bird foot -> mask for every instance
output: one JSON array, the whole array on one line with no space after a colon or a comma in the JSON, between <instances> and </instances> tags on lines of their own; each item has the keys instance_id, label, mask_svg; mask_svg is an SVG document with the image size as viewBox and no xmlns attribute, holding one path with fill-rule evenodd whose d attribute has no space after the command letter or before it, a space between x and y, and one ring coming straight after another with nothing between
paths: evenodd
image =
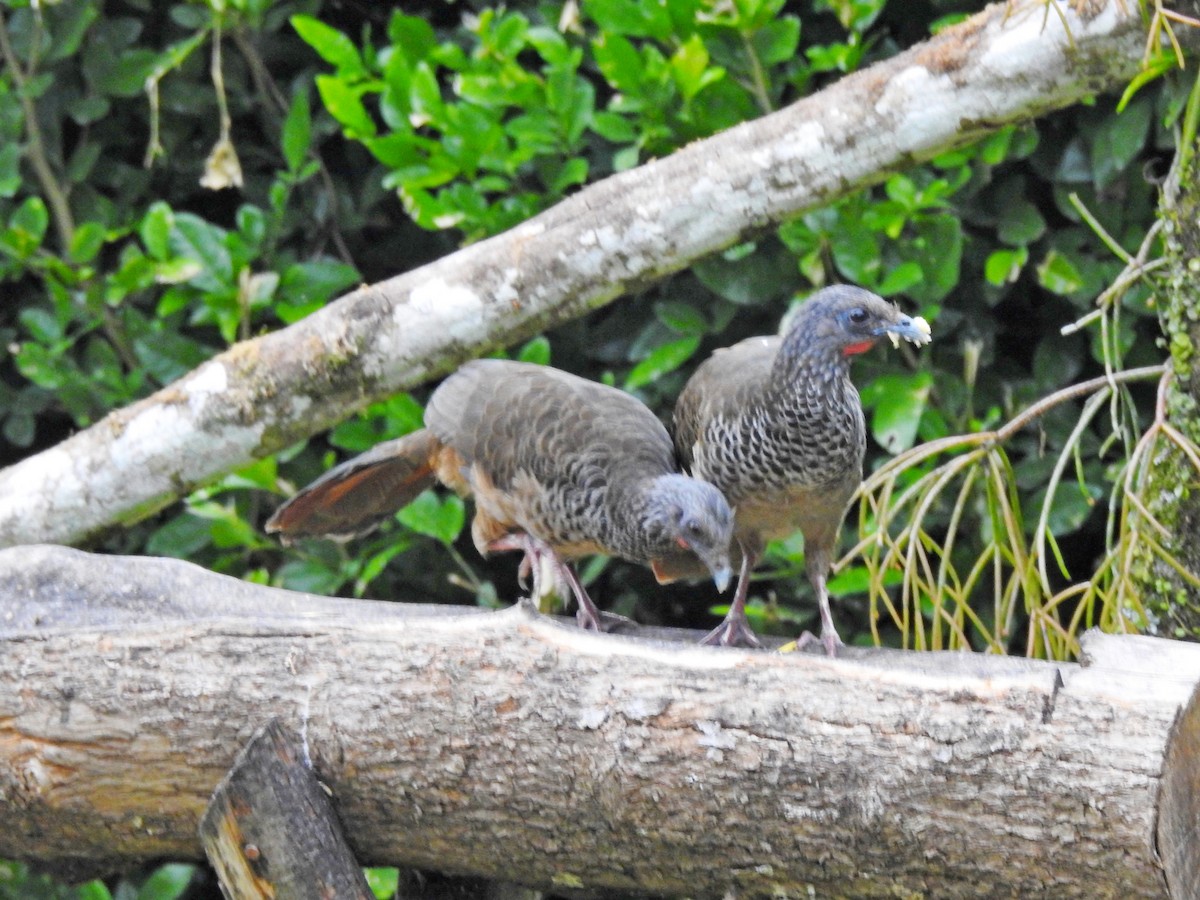
<instances>
[{"instance_id":1,"label":"bird foot","mask_svg":"<svg viewBox=\"0 0 1200 900\"><path fill-rule=\"evenodd\" d=\"M700 641L700 645L759 648L763 645L751 628L744 615L740 617L726 617L719 626L710 632Z\"/></svg>"},{"instance_id":2,"label":"bird foot","mask_svg":"<svg viewBox=\"0 0 1200 900\"><path fill-rule=\"evenodd\" d=\"M831 658L837 658L837 648L845 646L835 630L823 630L819 638L811 632L806 630L795 642L795 651L803 651L813 644L820 643L824 648L827 656Z\"/></svg>"},{"instance_id":3,"label":"bird foot","mask_svg":"<svg viewBox=\"0 0 1200 900\"><path fill-rule=\"evenodd\" d=\"M598 610L594 613L580 606L576 614L576 621L580 628L601 633L609 633L637 625L634 620L615 613Z\"/></svg>"}]
</instances>

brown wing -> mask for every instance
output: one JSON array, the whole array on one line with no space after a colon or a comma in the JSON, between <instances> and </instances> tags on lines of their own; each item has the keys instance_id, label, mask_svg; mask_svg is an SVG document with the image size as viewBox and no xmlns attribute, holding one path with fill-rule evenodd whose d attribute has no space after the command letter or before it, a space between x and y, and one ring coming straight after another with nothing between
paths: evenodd
<instances>
[{"instance_id":1,"label":"brown wing","mask_svg":"<svg viewBox=\"0 0 1200 900\"><path fill-rule=\"evenodd\" d=\"M385 442L358 456L333 468L299 492L277 510L265 526L267 532L280 534L285 541L306 537L324 537L346 540L371 530L410 502L435 481L434 457L441 445L431 431L423 429L395 440Z\"/></svg>"},{"instance_id":2,"label":"brown wing","mask_svg":"<svg viewBox=\"0 0 1200 900\"><path fill-rule=\"evenodd\" d=\"M565 473L595 466L607 472L628 464L655 473L673 471L672 445L666 429L653 413L634 397L619 390L543 366L500 360L477 360L461 367L432 396L425 415L426 426L444 443L458 451L467 465L479 464L485 468L494 484L503 490L511 486L518 471L542 481L559 478Z\"/></svg>"},{"instance_id":3,"label":"brown wing","mask_svg":"<svg viewBox=\"0 0 1200 900\"><path fill-rule=\"evenodd\" d=\"M702 474L693 472L697 443L703 440L710 423L719 418L732 420L759 396L767 383L776 356L782 343L782 338L775 336L749 338L727 348L719 349L696 370L677 399L673 420L676 449L683 469L693 474Z\"/></svg>"},{"instance_id":4,"label":"brown wing","mask_svg":"<svg viewBox=\"0 0 1200 900\"><path fill-rule=\"evenodd\" d=\"M461 457L464 465L477 471L476 480L499 492L491 514L519 526L556 545L593 542L609 533L612 523L605 521L609 486L674 471L674 452L667 430L648 408L628 394L551 368L502 360L479 360L463 366L437 389L426 409L426 426ZM481 510L488 502L477 489Z\"/></svg>"}]
</instances>

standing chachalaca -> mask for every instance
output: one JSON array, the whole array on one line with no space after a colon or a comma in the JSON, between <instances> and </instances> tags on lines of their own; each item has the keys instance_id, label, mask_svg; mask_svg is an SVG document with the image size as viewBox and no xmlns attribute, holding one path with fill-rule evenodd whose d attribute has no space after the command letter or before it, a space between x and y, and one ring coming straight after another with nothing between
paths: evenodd
<instances>
[{"instance_id":1,"label":"standing chachalaca","mask_svg":"<svg viewBox=\"0 0 1200 900\"><path fill-rule=\"evenodd\" d=\"M287 539L311 536L348 538L372 529L437 481L476 501L471 533L479 553L522 549L521 577L533 570L535 597L547 562L550 577L568 582L579 604L577 618L584 627L601 629L601 617L569 562L582 556L602 553L649 565L671 552L686 556L711 574L720 591L729 586L733 515L724 497L710 484L679 473L670 436L656 416L638 400L624 392L547 367L500 360L482 360L465 364L434 392L425 411L425 429L379 445L327 472L277 510L265 527Z\"/></svg>"},{"instance_id":2,"label":"standing chachalaca","mask_svg":"<svg viewBox=\"0 0 1200 900\"><path fill-rule=\"evenodd\" d=\"M718 486L736 512L735 536L740 549L740 574L733 603L723 623L706 637L705 643L759 645L744 613L750 573L761 557L767 541L802 531L805 542L806 571L819 604L822 643L831 657L841 643L831 615L825 582L848 501L860 483L865 449L865 424L858 393L849 378L851 357L873 347L885 335L898 345L900 337L919 345L931 340L926 320L901 314L892 304L867 291L852 286L834 286L820 290L799 307L784 336L750 338L716 353L699 367L678 398L674 416L676 446L685 471ZM691 561L679 555L659 562L654 569L661 582L697 574ZM814 640L807 631L799 644Z\"/></svg>"}]
</instances>

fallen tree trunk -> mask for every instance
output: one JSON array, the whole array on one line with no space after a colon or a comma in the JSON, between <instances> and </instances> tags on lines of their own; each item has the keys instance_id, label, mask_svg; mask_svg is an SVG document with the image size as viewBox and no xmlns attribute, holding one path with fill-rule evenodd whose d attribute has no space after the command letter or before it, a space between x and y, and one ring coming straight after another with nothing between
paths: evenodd
<instances>
[{"instance_id":1,"label":"fallen tree trunk","mask_svg":"<svg viewBox=\"0 0 1200 900\"><path fill-rule=\"evenodd\" d=\"M197 824L216 785L255 730L274 717L303 736L317 774L330 789L358 861L438 869L552 888L619 889L694 896L744 895L899 896L1196 897L1199 849L1191 835L1197 813L1200 647L1150 638L1086 636L1084 666L962 654L848 650L844 659L713 648L588 633L517 608L491 615L312 597L248 585L175 561L93 556L62 548L30 547L0 552L0 586L6 611L0 633L0 857L72 864L77 873L159 857L199 858Z\"/></svg>"},{"instance_id":2,"label":"fallen tree trunk","mask_svg":"<svg viewBox=\"0 0 1200 900\"><path fill-rule=\"evenodd\" d=\"M509 232L472 245L423 268L357 290L290 328L239 344L148 399L118 411L66 441L0 472L0 546L40 542L79 543L113 525L139 519L225 471L288 446L389 395L451 370L463 361L546 330L797 215L1013 123L1019 123L1125 84L1139 69L1146 38L1139 7L1124 0L1081 4L1003 3L773 114L687 146L674 154L596 183ZM1200 42L1200 30L1178 27L1178 40L1189 48ZM1195 16L1200 4L1191 0L1174 6Z\"/></svg>"}]
</instances>

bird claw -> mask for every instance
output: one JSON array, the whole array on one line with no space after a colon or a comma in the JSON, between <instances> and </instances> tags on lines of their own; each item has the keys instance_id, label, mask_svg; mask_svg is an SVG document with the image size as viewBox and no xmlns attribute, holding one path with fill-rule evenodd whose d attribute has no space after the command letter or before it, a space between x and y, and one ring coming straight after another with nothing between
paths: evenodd
<instances>
[{"instance_id":1,"label":"bird claw","mask_svg":"<svg viewBox=\"0 0 1200 900\"><path fill-rule=\"evenodd\" d=\"M532 571L531 551L526 551L518 567L517 574L518 585L522 591L529 591L529 577Z\"/></svg>"},{"instance_id":2,"label":"bird claw","mask_svg":"<svg viewBox=\"0 0 1200 900\"><path fill-rule=\"evenodd\" d=\"M761 642L743 615L741 618L726 617L719 626L711 631L700 641L700 645L758 648L762 646Z\"/></svg>"},{"instance_id":3,"label":"bird claw","mask_svg":"<svg viewBox=\"0 0 1200 900\"><path fill-rule=\"evenodd\" d=\"M576 620L579 627L585 630L594 631L598 633L608 633L637 625L634 620L614 613L598 610L594 614L581 605L576 611Z\"/></svg>"},{"instance_id":4,"label":"bird claw","mask_svg":"<svg viewBox=\"0 0 1200 900\"><path fill-rule=\"evenodd\" d=\"M829 658L837 658L837 648L845 646L835 630L823 631L819 638L810 631L805 630L793 644L796 651L802 652L809 646L818 643L824 647L826 654Z\"/></svg>"}]
</instances>

